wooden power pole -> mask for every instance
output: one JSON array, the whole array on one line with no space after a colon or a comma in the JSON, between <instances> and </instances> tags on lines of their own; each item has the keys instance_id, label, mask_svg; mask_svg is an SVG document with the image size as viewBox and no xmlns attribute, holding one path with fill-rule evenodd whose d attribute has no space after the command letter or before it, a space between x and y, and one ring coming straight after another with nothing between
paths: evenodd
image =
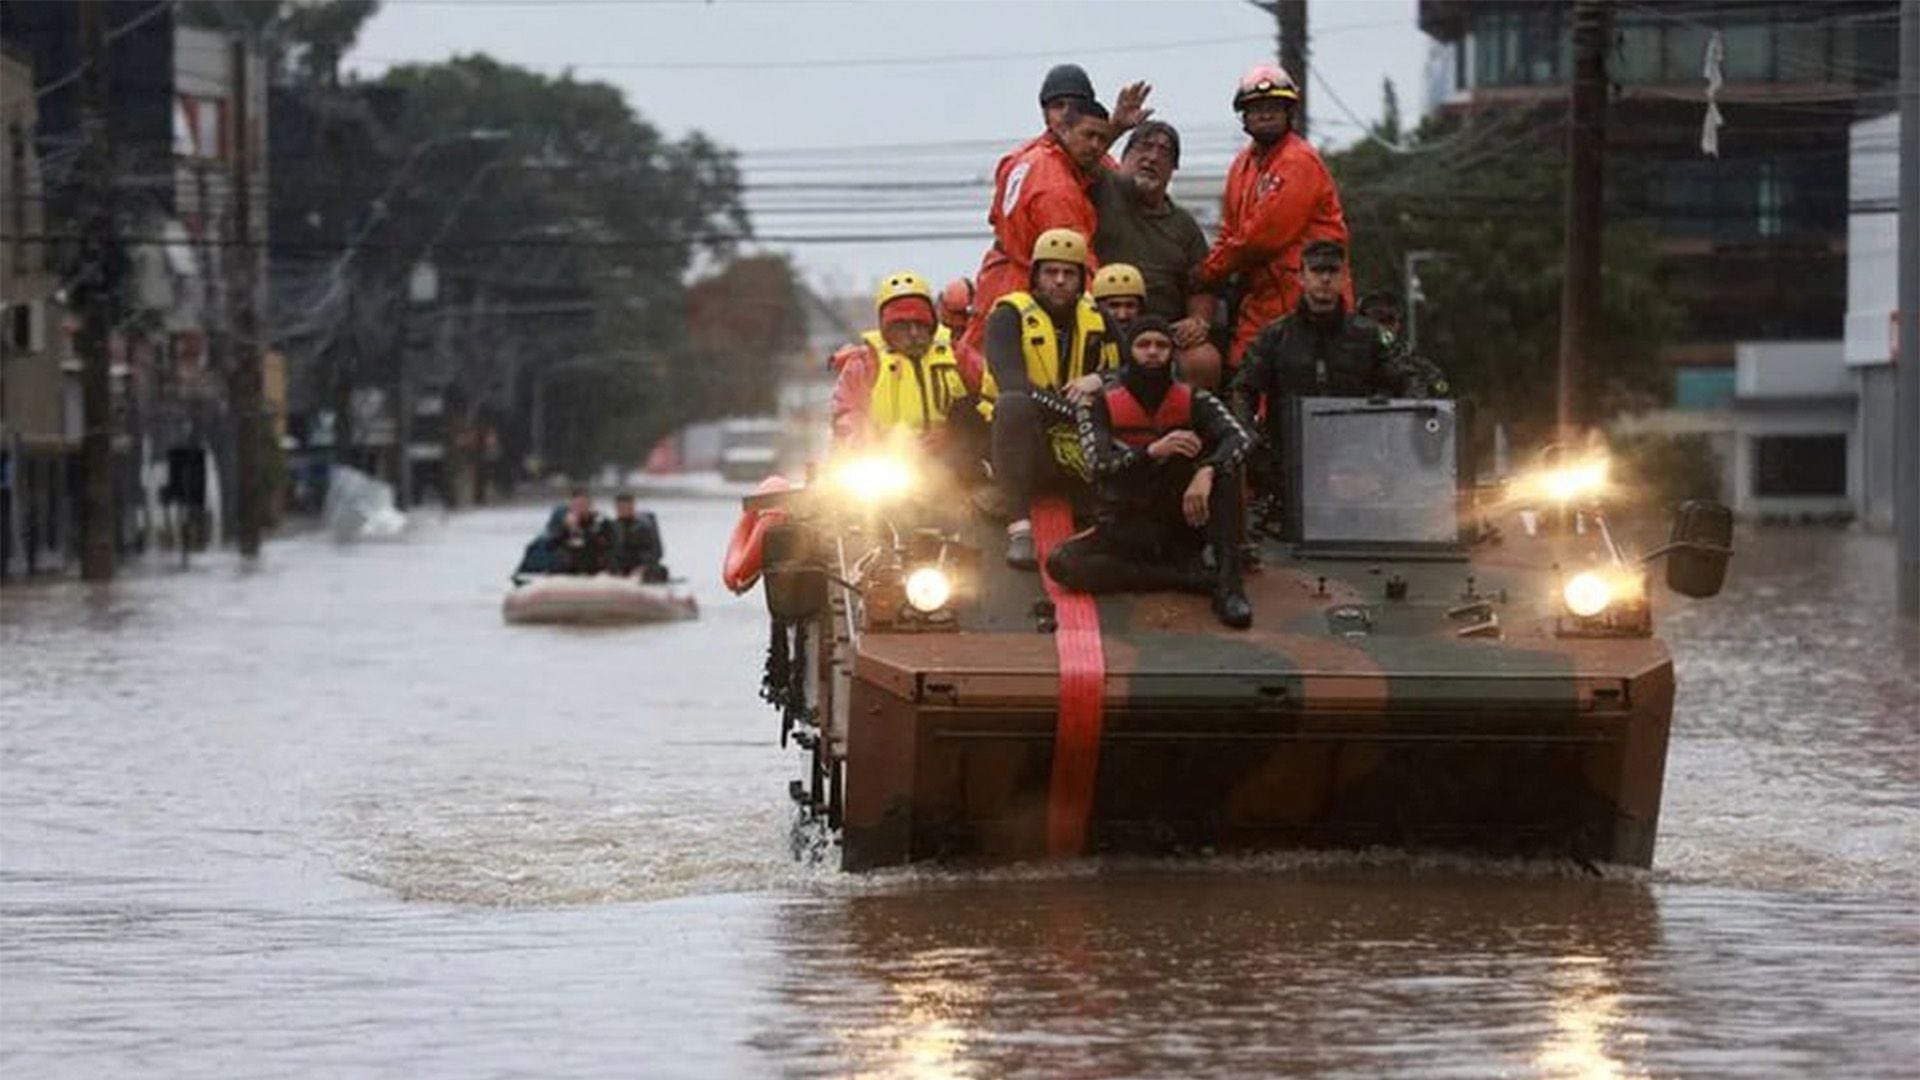
<instances>
[{"instance_id":1,"label":"wooden power pole","mask_svg":"<svg viewBox=\"0 0 1920 1080\"><path fill-rule=\"evenodd\" d=\"M265 495L261 464L263 436L261 360L258 337L257 293L259 282L259 254L252 243L251 188L253 177L251 165L256 148L252 145L248 49L244 37L236 36L231 43L232 120L234 127L231 164L235 273L229 278L231 326L229 397L235 436L237 542L242 557L255 558L260 550Z\"/></svg>"},{"instance_id":2,"label":"wooden power pole","mask_svg":"<svg viewBox=\"0 0 1920 1080\"><path fill-rule=\"evenodd\" d=\"M1307 133L1307 90L1309 55L1307 31L1308 25L1308 0L1250 0L1253 6L1275 17L1277 53L1281 65L1294 79L1301 97L1294 107L1292 130L1304 137Z\"/></svg>"},{"instance_id":3,"label":"wooden power pole","mask_svg":"<svg viewBox=\"0 0 1920 1080\"><path fill-rule=\"evenodd\" d=\"M1583 392L1602 298L1603 175L1605 155L1607 88L1605 61L1609 16L1604 0L1575 0L1572 10L1573 83L1571 87L1567 136L1568 164L1563 285L1558 360L1558 430L1561 443L1571 443L1593 419L1586 407L1587 395Z\"/></svg>"},{"instance_id":4,"label":"wooden power pole","mask_svg":"<svg viewBox=\"0 0 1920 1080\"><path fill-rule=\"evenodd\" d=\"M109 53L102 0L82 0L80 15L83 49L87 66L83 86L83 122L86 140L82 168L82 319L77 344L82 364L82 458L84 485L81 555L82 577L90 581L107 581L115 575L117 514L113 468L111 341L118 283L114 205L114 157L109 118Z\"/></svg>"}]
</instances>

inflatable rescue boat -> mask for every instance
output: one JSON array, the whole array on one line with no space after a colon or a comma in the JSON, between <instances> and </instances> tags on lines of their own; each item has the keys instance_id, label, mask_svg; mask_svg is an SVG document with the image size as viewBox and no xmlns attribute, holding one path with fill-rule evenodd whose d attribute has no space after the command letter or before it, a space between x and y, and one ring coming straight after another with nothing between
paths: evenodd
<instances>
[{"instance_id":1,"label":"inflatable rescue boat","mask_svg":"<svg viewBox=\"0 0 1920 1080\"><path fill-rule=\"evenodd\" d=\"M636 578L606 574L586 575L522 575L517 576L501 602L503 618L509 624L563 624L596 625L633 624L697 619L698 605L692 594L671 583L644 583Z\"/></svg>"}]
</instances>

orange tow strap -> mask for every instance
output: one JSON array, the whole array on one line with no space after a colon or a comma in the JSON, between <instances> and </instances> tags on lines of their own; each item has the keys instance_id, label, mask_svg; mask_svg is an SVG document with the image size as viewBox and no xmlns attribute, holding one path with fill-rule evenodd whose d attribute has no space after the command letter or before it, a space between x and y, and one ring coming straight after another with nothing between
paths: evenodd
<instances>
[{"instance_id":1,"label":"orange tow strap","mask_svg":"<svg viewBox=\"0 0 1920 1080\"><path fill-rule=\"evenodd\" d=\"M1059 670L1059 707L1050 782L1047 828L1048 853L1055 857L1076 855L1084 851L1094 798L1103 720L1105 662L1097 611L1093 596L1064 589L1044 571L1048 554L1073 533L1072 509L1062 500L1049 498L1035 501L1032 516L1036 545L1046 589L1055 608L1055 639Z\"/></svg>"}]
</instances>

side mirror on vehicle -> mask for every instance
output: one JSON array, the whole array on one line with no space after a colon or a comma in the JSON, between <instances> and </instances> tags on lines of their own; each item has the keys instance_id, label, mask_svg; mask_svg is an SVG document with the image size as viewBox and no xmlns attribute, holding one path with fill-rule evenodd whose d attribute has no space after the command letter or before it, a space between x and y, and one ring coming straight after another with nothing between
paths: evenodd
<instances>
[{"instance_id":1,"label":"side mirror on vehicle","mask_svg":"<svg viewBox=\"0 0 1920 1080\"><path fill-rule=\"evenodd\" d=\"M1722 589L1732 549L1733 516L1729 508L1717 501L1698 499L1685 501L1676 510L1669 542L1649 557L1664 554L1667 559L1666 580L1670 589L1687 597L1708 598L1717 595Z\"/></svg>"},{"instance_id":2,"label":"side mirror on vehicle","mask_svg":"<svg viewBox=\"0 0 1920 1080\"><path fill-rule=\"evenodd\" d=\"M765 596L769 613L774 619L789 622L800 622L824 612L828 605L828 576L824 557L817 547L814 530L804 523L785 522L768 528L764 537L763 556Z\"/></svg>"}]
</instances>

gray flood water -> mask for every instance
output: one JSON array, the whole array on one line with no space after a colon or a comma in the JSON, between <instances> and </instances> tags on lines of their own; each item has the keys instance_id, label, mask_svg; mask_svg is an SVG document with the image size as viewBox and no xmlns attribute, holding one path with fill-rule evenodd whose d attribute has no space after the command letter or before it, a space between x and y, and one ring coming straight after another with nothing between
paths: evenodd
<instances>
[{"instance_id":1,"label":"gray flood water","mask_svg":"<svg viewBox=\"0 0 1920 1080\"><path fill-rule=\"evenodd\" d=\"M1680 692L1655 871L1593 880L1570 868L1374 855L1030 866L980 873L916 870L854 878L792 858L787 758L756 695L765 633L759 601L727 598L714 572L735 507L723 501L660 502L671 561L698 583L699 623L597 632L504 627L497 612L504 575L541 512L494 510L429 523L405 544L340 549L320 540L281 540L256 572L212 556L186 575L153 567L101 590L63 582L0 592L0 1072L7 1076L606 1076L1913 1075L1920 1039L1920 644L1893 616L1888 541L1817 530L1745 533L1726 596L1662 613L1679 660Z\"/></svg>"}]
</instances>

